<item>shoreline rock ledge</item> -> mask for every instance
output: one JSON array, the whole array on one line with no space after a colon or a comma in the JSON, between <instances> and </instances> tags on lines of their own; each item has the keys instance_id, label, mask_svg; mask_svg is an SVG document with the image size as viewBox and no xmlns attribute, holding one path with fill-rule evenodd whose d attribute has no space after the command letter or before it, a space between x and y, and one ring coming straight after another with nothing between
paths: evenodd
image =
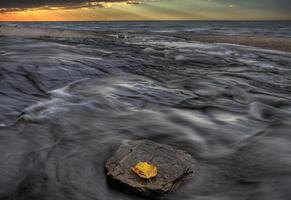
<instances>
[{"instance_id":1,"label":"shoreline rock ledge","mask_svg":"<svg viewBox=\"0 0 291 200\"><path fill-rule=\"evenodd\" d=\"M168 145L160 144L147 140L141 140L137 141L127 141L121 144L121 145L112 157L106 163L107 176L111 185L120 188L121 185L127 191L129 190L143 196L149 196L166 193L172 191L178 187L185 179L193 177L195 161L190 154L182 150L180 150ZM131 169L140 162L145 162L157 167L157 175L150 179L146 179L142 178Z\"/></svg>"}]
</instances>

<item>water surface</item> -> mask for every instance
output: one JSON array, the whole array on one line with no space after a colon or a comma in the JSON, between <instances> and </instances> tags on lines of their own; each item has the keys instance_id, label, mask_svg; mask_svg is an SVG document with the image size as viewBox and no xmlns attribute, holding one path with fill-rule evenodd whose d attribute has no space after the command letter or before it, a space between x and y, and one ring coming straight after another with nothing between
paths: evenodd
<instances>
[{"instance_id":1,"label":"water surface","mask_svg":"<svg viewBox=\"0 0 291 200\"><path fill-rule=\"evenodd\" d=\"M104 164L121 142L128 140L149 139L160 143L169 144L189 152L197 161L195 176L176 191L160 198L170 200L231 200L286 200L290 199L291 173L291 137L290 133L291 99L291 54L282 52L228 44L211 44L192 42L161 33L133 32L125 37L120 37L113 31L98 39L31 39L0 37L0 177L0 199L10 200L45 199L70 199L131 200L140 198L111 188L107 183L104 168Z\"/></svg>"},{"instance_id":2,"label":"water surface","mask_svg":"<svg viewBox=\"0 0 291 200\"><path fill-rule=\"evenodd\" d=\"M29 27L35 27L56 28L72 30L83 30L106 31L133 32L147 32L170 33L180 32L193 33L207 35L227 35L232 36L236 35L243 36L259 36L278 37L291 38L291 21L158 21L136 21L98 22L93 22L41 22L33 23L35 22L20 23L0 22L0 25L10 26Z\"/></svg>"}]
</instances>

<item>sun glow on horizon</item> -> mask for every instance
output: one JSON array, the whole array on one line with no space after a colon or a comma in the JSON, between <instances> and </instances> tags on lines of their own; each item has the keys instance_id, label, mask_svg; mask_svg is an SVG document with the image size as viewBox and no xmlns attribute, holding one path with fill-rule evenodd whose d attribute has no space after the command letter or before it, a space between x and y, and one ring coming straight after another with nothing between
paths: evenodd
<instances>
[{"instance_id":1,"label":"sun glow on horizon","mask_svg":"<svg viewBox=\"0 0 291 200\"><path fill-rule=\"evenodd\" d=\"M25 9L21 10L17 9L5 12L0 12L0 21L89 21L93 19L100 20L114 19L117 14L116 8L123 7L129 7L130 4L123 2L113 2L115 3L109 2L111 3L87 3L82 6L78 8L72 7L74 8L64 7L51 7L45 6L45 7ZM126 17L118 16L121 20Z\"/></svg>"},{"instance_id":2,"label":"sun glow on horizon","mask_svg":"<svg viewBox=\"0 0 291 200\"><path fill-rule=\"evenodd\" d=\"M28 9L5 12L0 13L0 21L89 21L94 20L99 21L114 20L153 20L158 19L162 20L187 19L192 19L192 17L183 12L174 11L170 12L161 12L158 10L164 10L158 6L152 7L154 6L141 6L137 4L125 2L111 2L109 3L105 3L91 4L87 8L86 6L78 8L56 7L45 7Z\"/></svg>"}]
</instances>

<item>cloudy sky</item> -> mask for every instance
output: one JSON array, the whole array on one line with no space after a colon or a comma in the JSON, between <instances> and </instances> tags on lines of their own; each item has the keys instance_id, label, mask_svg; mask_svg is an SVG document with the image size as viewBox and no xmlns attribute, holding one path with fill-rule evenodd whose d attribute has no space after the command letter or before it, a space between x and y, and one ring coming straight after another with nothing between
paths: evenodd
<instances>
[{"instance_id":1,"label":"cloudy sky","mask_svg":"<svg viewBox=\"0 0 291 200\"><path fill-rule=\"evenodd\" d=\"M291 19L291 0L0 0L0 21L62 21L67 20L71 21L86 20L174 20L235 20L261 20L266 19L270 20L277 19Z\"/></svg>"}]
</instances>

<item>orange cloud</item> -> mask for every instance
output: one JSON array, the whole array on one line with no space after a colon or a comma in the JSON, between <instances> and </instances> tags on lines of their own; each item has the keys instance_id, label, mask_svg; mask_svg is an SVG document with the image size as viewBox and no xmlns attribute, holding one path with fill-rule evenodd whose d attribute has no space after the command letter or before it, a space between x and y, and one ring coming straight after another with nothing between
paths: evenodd
<instances>
[{"instance_id":1,"label":"orange cloud","mask_svg":"<svg viewBox=\"0 0 291 200\"><path fill-rule=\"evenodd\" d=\"M68 10L84 8L99 8L106 7L111 4L120 4L118 3L127 4L137 4L141 3L136 0L69 0L71 1L63 0L49 0L51 1L43 0L39 1L29 0L11 0L7 1L0 1L0 12L4 13L9 12L15 12L37 10L55 10L59 9L63 10L68 9Z\"/></svg>"}]
</instances>

